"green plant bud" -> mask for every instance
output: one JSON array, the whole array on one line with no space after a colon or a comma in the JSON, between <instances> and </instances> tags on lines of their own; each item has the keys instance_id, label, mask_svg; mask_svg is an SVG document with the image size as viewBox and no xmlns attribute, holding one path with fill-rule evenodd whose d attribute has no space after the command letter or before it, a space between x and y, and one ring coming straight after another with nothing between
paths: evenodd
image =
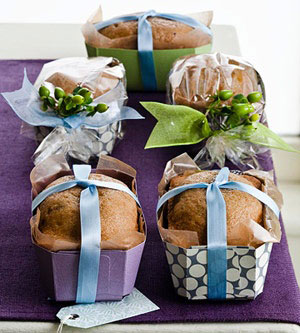
<instances>
[{"instance_id":1,"label":"green plant bud","mask_svg":"<svg viewBox=\"0 0 300 333\"><path fill-rule=\"evenodd\" d=\"M262 97L262 96L261 92L254 92L250 93L247 97L248 101L251 103L255 103L260 101Z\"/></svg>"},{"instance_id":2,"label":"green plant bud","mask_svg":"<svg viewBox=\"0 0 300 333\"><path fill-rule=\"evenodd\" d=\"M233 91L229 90L223 90L221 91L220 91L218 95L219 95L219 98L223 101L225 101L229 99L233 96Z\"/></svg>"},{"instance_id":3,"label":"green plant bud","mask_svg":"<svg viewBox=\"0 0 300 333\"><path fill-rule=\"evenodd\" d=\"M77 105L79 105L83 104L84 100L83 96L79 95L76 95L72 97L72 102Z\"/></svg>"},{"instance_id":4,"label":"green plant bud","mask_svg":"<svg viewBox=\"0 0 300 333\"><path fill-rule=\"evenodd\" d=\"M232 105L235 104L240 103L238 104L243 104L248 103L248 102L247 98L243 95L241 94L237 94L239 95L235 95L232 100Z\"/></svg>"},{"instance_id":5,"label":"green plant bud","mask_svg":"<svg viewBox=\"0 0 300 333\"><path fill-rule=\"evenodd\" d=\"M239 103L238 104L234 104L232 108L235 113L240 116L243 116L249 114L251 112L251 108L250 108L249 104L245 104Z\"/></svg>"},{"instance_id":6,"label":"green plant bud","mask_svg":"<svg viewBox=\"0 0 300 333\"><path fill-rule=\"evenodd\" d=\"M57 100L66 96L65 92L62 88L58 87L56 87L54 91L54 95Z\"/></svg>"},{"instance_id":7,"label":"green plant bud","mask_svg":"<svg viewBox=\"0 0 300 333\"><path fill-rule=\"evenodd\" d=\"M88 93L92 93L86 88L82 88L76 93L79 95L83 96L83 97Z\"/></svg>"},{"instance_id":8,"label":"green plant bud","mask_svg":"<svg viewBox=\"0 0 300 333\"><path fill-rule=\"evenodd\" d=\"M234 96L233 99L238 100L242 100L240 99L244 98L246 97L242 94L238 94Z\"/></svg>"},{"instance_id":9,"label":"green plant bud","mask_svg":"<svg viewBox=\"0 0 300 333\"><path fill-rule=\"evenodd\" d=\"M89 101L93 101L93 99L91 95L93 94L89 91L87 92L83 95L85 103L89 104L90 103L92 103ZM87 103L88 101L89 103Z\"/></svg>"},{"instance_id":10,"label":"green plant bud","mask_svg":"<svg viewBox=\"0 0 300 333\"><path fill-rule=\"evenodd\" d=\"M255 128L253 125L248 125L244 126L242 135L242 139L245 139L246 140L253 135L256 129Z\"/></svg>"},{"instance_id":11,"label":"green plant bud","mask_svg":"<svg viewBox=\"0 0 300 333\"><path fill-rule=\"evenodd\" d=\"M98 104L97 105L95 108L96 111L100 113L102 113L108 110L108 106L106 104L102 103Z\"/></svg>"},{"instance_id":12,"label":"green plant bud","mask_svg":"<svg viewBox=\"0 0 300 333\"><path fill-rule=\"evenodd\" d=\"M255 110L254 106L250 104L249 105L250 113L254 112Z\"/></svg>"},{"instance_id":13,"label":"green plant bud","mask_svg":"<svg viewBox=\"0 0 300 333\"><path fill-rule=\"evenodd\" d=\"M259 120L260 117L259 114L254 114L250 117L250 121L253 122L255 122Z\"/></svg>"},{"instance_id":14,"label":"green plant bud","mask_svg":"<svg viewBox=\"0 0 300 333\"><path fill-rule=\"evenodd\" d=\"M42 85L39 89L39 93L40 97L49 97L50 93L50 91L47 87L43 86Z\"/></svg>"}]
</instances>

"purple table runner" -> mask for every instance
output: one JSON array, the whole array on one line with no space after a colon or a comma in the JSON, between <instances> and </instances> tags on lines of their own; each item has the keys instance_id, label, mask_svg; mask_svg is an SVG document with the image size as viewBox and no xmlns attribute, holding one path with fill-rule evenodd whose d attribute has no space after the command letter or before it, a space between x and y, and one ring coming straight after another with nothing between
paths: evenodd
<instances>
[{"instance_id":1,"label":"purple table runner","mask_svg":"<svg viewBox=\"0 0 300 333\"><path fill-rule=\"evenodd\" d=\"M154 119L142 109L138 102L143 100L164 102L166 96L161 93L129 93L129 105L137 109L147 118L143 121L128 121L126 125L126 136L115 149L113 155L134 167L138 173L138 193L145 215L148 227L148 237L136 285L138 289L159 306L160 310L122 321L129 323L196 322L236 322L269 321L300 323L300 299L299 290L293 269L284 232L281 243L273 246L270 263L263 293L255 301L225 301L221 302L205 301L188 301L178 296L174 292L164 251L155 223L155 208L157 200L157 185L167 161L188 149L188 147L183 147L143 150L145 143L155 123ZM39 270L30 237L29 219L31 214L30 209L31 204L29 174L33 166L30 158L35 149L35 143L19 134L21 122L0 96L0 152L1 156L0 175L0 320L18 320L49 321L56 320L55 315L64 304L48 302L39 281ZM29 78L33 83L45 61L0 61L0 92L20 89L24 67L26 67ZM265 163L266 170L272 168L272 161L268 158Z\"/></svg>"}]
</instances>

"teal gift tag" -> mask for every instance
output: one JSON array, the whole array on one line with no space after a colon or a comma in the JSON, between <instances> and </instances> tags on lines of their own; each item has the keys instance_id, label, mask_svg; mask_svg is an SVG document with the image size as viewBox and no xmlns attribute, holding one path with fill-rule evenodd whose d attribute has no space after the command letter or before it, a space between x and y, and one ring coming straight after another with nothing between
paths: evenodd
<instances>
[{"instance_id":1,"label":"teal gift tag","mask_svg":"<svg viewBox=\"0 0 300 333\"><path fill-rule=\"evenodd\" d=\"M154 311L160 308L151 301L139 291L135 287L131 294L125 297L120 301L106 301L87 304L79 304L62 308L57 314L57 316L61 322L58 332L62 332L62 326L65 325L81 328L89 328L117 321L149 312Z\"/></svg>"}]
</instances>

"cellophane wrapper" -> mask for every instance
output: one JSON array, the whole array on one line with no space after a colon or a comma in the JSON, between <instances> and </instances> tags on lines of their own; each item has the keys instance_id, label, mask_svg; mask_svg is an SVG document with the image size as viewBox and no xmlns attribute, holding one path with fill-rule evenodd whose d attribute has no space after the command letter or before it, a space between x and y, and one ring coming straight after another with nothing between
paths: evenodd
<instances>
[{"instance_id":1,"label":"cellophane wrapper","mask_svg":"<svg viewBox=\"0 0 300 333\"><path fill-rule=\"evenodd\" d=\"M51 156L35 167L30 174L30 178L32 186L32 194L33 198L47 187L51 183L58 178L73 174L65 157L61 154ZM136 171L128 165L114 158L104 155L99 158L97 168L92 172L101 173L127 183L131 190L136 194ZM137 205L138 215L138 231L131 231L126 234L117 234L111 239L101 241L101 249L114 250L127 250L136 246L141 243L146 239L145 224L142 210ZM32 239L38 245L48 250L56 252L62 250L76 250L80 249L80 242L74 242L62 239L58 239L48 234L42 233L39 228L40 216L40 211L38 207L36 213L30 220Z\"/></svg>"},{"instance_id":2,"label":"cellophane wrapper","mask_svg":"<svg viewBox=\"0 0 300 333\"><path fill-rule=\"evenodd\" d=\"M262 99L257 103L253 104L256 113L260 116L260 122L267 126L267 119L264 111L266 96L263 82L259 74L252 65L240 57L222 54L222 53L193 55L180 58L175 62L170 72L167 87L167 99L169 104L185 105L204 113L209 105L209 96L216 94L217 91L226 90L232 90L234 95L241 94L245 96L254 91L258 91L262 93ZM246 130L240 126L227 131L223 131L207 139L195 158L197 165L203 169L211 169L216 165L221 168L225 165L225 161L229 160L241 170L246 170L250 168L257 169L263 169L260 163L258 156L265 154L269 159L268 148L254 144L246 140L247 135ZM208 113L207 117L212 130L219 130L221 125L225 124L227 117L220 117L216 123L212 123ZM232 99L223 102L225 105L230 103Z\"/></svg>"},{"instance_id":3,"label":"cellophane wrapper","mask_svg":"<svg viewBox=\"0 0 300 333\"><path fill-rule=\"evenodd\" d=\"M271 209L264 205L263 208L263 226L250 219L246 222L236 224L235 231L236 236L234 238L239 240L239 233L248 235L248 244L243 244L243 246L252 246L256 248L262 244L267 242L276 243L280 241L281 237L281 229L279 220ZM158 226L162 239L167 242L183 248L189 248L193 246L205 245L199 243L197 232L185 230L174 230L168 229L168 227L166 203L158 214ZM188 154L185 153L169 161L166 166L160 182L158 186L158 191L160 197L168 191L170 180L174 177L184 173L185 171L200 170L194 161L190 158ZM282 195L274 183L273 178L273 171L250 170L243 173L258 178L262 183L262 188L261 190L271 197L275 201L279 208L281 208L283 203ZM241 171L237 171L240 175ZM234 174L236 172L231 170Z\"/></svg>"},{"instance_id":4,"label":"cellophane wrapper","mask_svg":"<svg viewBox=\"0 0 300 333\"><path fill-rule=\"evenodd\" d=\"M50 91L50 96L54 96L54 91L55 87L61 87L67 94L72 92L77 86L81 86L91 90L94 99L101 97L101 103L110 103L116 100L120 108L127 103L126 83L125 70L123 66L117 59L110 57L100 57L89 59L82 57L74 57L70 58L64 58L47 63L43 67L35 83L37 90L42 85L46 86ZM23 122L21 128L21 134L27 137L34 139L39 146L33 157L34 163L37 164L52 154L63 153L68 157L88 163L92 160L97 159L101 153L107 154L111 153L116 142L124 136L124 122L119 121L108 125L97 128L84 126L71 131L61 126L54 128L42 126L32 126Z\"/></svg>"},{"instance_id":5,"label":"cellophane wrapper","mask_svg":"<svg viewBox=\"0 0 300 333\"><path fill-rule=\"evenodd\" d=\"M101 7L99 7L82 27L82 31L86 44L96 48L109 48L132 49L137 49L137 34L133 34L129 36L125 36L111 39L107 37L97 30L94 25L96 23L103 22L103 17ZM153 48L156 49L177 49L179 44L183 48L191 48L198 47L209 44L212 40L211 36L206 33L200 28L196 28L187 33L178 34L169 42L162 45L162 41L158 39L159 47L156 44L155 38ZM195 13L187 16L190 16L209 27L213 17L213 11L203 11L205 12ZM141 13L132 13L135 14L143 14Z\"/></svg>"}]
</instances>

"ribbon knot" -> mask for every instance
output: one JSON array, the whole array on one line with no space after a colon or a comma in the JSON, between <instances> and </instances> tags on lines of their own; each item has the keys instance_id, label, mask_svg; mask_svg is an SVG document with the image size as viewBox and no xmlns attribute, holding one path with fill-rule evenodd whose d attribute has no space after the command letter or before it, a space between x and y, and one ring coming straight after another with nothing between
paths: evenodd
<instances>
[{"instance_id":1,"label":"ribbon knot","mask_svg":"<svg viewBox=\"0 0 300 333\"><path fill-rule=\"evenodd\" d=\"M73 171L75 178L76 179L79 186L81 185L78 183L85 183L86 179L87 181L91 171L91 166L89 165L73 165ZM86 187L85 184L84 187Z\"/></svg>"},{"instance_id":2,"label":"ribbon knot","mask_svg":"<svg viewBox=\"0 0 300 333\"><path fill-rule=\"evenodd\" d=\"M226 167L225 167L221 169L219 173L218 173L214 182L215 185L219 186L228 182L229 174L230 172L228 168Z\"/></svg>"}]
</instances>

